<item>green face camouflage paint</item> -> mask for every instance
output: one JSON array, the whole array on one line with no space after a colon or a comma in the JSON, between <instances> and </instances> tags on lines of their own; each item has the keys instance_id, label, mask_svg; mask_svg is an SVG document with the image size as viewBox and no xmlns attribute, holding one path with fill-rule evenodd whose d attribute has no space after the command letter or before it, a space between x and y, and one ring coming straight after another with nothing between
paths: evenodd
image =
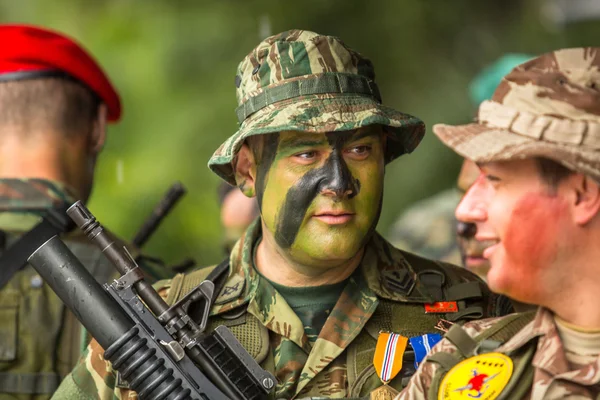
<instances>
[{"instance_id":1,"label":"green face camouflage paint","mask_svg":"<svg viewBox=\"0 0 600 400\"><path fill-rule=\"evenodd\" d=\"M376 126L352 131L317 134L290 131L266 137L257 169L256 186L264 222L279 246L289 252L291 256L306 262L317 260L348 260L358 252L376 225L380 211L383 187L384 163L381 129Z\"/></svg>"}]
</instances>

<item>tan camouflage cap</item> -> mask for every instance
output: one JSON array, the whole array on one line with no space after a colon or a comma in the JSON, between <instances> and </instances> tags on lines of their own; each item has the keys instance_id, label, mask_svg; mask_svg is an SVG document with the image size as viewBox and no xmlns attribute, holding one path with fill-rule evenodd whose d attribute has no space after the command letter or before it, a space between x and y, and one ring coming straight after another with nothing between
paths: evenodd
<instances>
[{"instance_id":1,"label":"tan camouflage cap","mask_svg":"<svg viewBox=\"0 0 600 400\"><path fill-rule=\"evenodd\" d=\"M447 145L459 154L476 162L486 162L539 157L552 159L571 169L588 175L600 182L600 47L587 47L560 50L545 54L518 66L505 76L497 88L491 101L485 101L480 105L477 123L459 126L438 124L433 127L435 134Z\"/></svg>"},{"instance_id":2,"label":"tan camouflage cap","mask_svg":"<svg viewBox=\"0 0 600 400\"><path fill-rule=\"evenodd\" d=\"M239 130L218 148L207 165L216 173L231 184L235 184L231 163L247 137L252 135L272 133L289 130L317 133L350 130L365 126L378 124L384 126L389 137L386 149L386 162L390 161L404 153L412 152L420 142L425 132L424 123L419 119L382 105L379 90L374 80L375 75L372 63L366 58L349 48L338 38L301 30L291 30L265 39L239 64L235 81L238 104L236 111L240 125Z\"/></svg>"}]
</instances>

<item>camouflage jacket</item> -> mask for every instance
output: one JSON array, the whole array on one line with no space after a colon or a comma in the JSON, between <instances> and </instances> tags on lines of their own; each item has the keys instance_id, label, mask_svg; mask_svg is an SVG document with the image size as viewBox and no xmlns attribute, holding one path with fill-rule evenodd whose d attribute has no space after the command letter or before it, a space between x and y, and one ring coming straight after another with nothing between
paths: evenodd
<instances>
[{"instance_id":1,"label":"camouflage jacket","mask_svg":"<svg viewBox=\"0 0 600 400\"><path fill-rule=\"evenodd\" d=\"M441 318L463 320L501 314L505 304L502 299L490 293L480 279L464 269L424 259L394 248L376 233L367 245L364 258L358 270L352 275L314 344L309 341L300 320L283 298L269 283L256 272L253 265L253 249L261 235L260 222L254 222L235 246L231 254L229 276L212 309L208 329L225 324L261 366L275 375L278 381L274 398L328 397L335 398L363 396L382 384L374 372L373 361L376 339L381 330L393 331L409 337L438 331L434 328ZM55 398L125 399L131 397L133 392L116 387L116 375L103 360L103 351L94 340L88 348L88 353L57 391ZM158 291L171 303L182 297L205 278L211 268L205 268L186 275L178 275L173 280L157 283ZM426 314L424 304L432 302L438 289L449 295L462 287L474 289L478 296L473 292L464 296L457 294L460 311L455 314ZM406 366L390 384L400 390L414 371L412 362L405 362ZM425 281L434 281L425 277L430 273L437 277L445 276L443 288L427 285Z\"/></svg>"},{"instance_id":2,"label":"camouflage jacket","mask_svg":"<svg viewBox=\"0 0 600 400\"><path fill-rule=\"evenodd\" d=\"M534 317L529 317L530 322L516 332L511 332L511 325L508 321L517 315L479 321L466 324L462 330L477 342L478 336L487 334L501 324L503 328L496 333L509 338L492 352L505 354L511 358L514 364L510 378L506 384L497 388L501 391L498 399L562 399L566 398L589 399L597 399L600 394L600 356L594 362L574 371L569 366L562 343L558 333L552 312L540 307ZM444 370L449 367L443 359L448 360L448 355L457 357L457 361L463 358L456 343L461 341L446 337L434 347L404 390L395 400L416 399L438 399L438 388L443 384ZM461 392L469 398L477 397L478 393L468 390ZM485 394L483 387L479 392ZM446 353L443 357L438 357L442 353ZM457 385L462 386L462 381Z\"/></svg>"},{"instance_id":3,"label":"camouflage jacket","mask_svg":"<svg viewBox=\"0 0 600 400\"><path fill-rule=\"evenodd\" d=\"M58 386L62 378L70 372L85 349L89 339L74 316L30 265L26 265L15 273L4 287L0 288L0 398L24 400L34 399L39 400L48 399ZM59 183L36 179L0 179L0 236L4 239L0 244L0 255L24 234L38 224L41 219L40 213L55 206L58 201L72 203L74 198L64 186ZM63 236L63 240L99 282L104 283L116 277L116 270L101 253L78 229Z\"/></svg>"}]
</instances>

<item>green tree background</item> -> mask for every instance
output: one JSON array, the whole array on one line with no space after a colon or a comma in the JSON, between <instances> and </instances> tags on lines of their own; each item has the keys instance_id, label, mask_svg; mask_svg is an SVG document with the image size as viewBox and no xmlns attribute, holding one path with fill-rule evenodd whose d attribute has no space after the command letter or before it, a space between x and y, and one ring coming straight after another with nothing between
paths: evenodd
<instances>
[{"instance_id":1,"label":"green tree background","mask_svg":"<svg viewBox=\"0 0 600 400\"><path fill-rule=\"evenodd\" d=\"M467 85L478 71L506 52L540 53L562 47L598 45L599 24L593 20L561 27L547 18L550 0L306 0L297 2L257 0L102 0L0 0L0 22L5 23L34 23L60 30L76 38L97 57L120 91L124 106L124 117L121 123L110 128L107 144L100 159L90 207L104 224L125 238L130 238L174 179L182 181L188 187L188 194L147 245L146 251L173 263L191 255L202 265L216 263L223 257L216 188L219 181L206 167L210 155L225 138L236 131L234 80L237 63L266 35L294 28L306 29L337 36L374 61L384 103L421 117L429 127L438 122L461 123L471 120L475 110L468 97ZM379 230L384 233L400 212L412 202L454 185L461 160L441 145L429 129L425 139L417 150L389 165L386 177L386 192Z\"/></svg>"}]
</instances>

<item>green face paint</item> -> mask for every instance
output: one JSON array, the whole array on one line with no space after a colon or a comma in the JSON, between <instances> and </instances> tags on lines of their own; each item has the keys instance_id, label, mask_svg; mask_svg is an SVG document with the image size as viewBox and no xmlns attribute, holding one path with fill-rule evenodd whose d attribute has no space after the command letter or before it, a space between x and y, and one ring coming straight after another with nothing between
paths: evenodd
<instances>
[{"instance_id":1,"label":"green face paint","mask_svg":"<svg viewBox=\"0 0 600 400\"><path fill-rule=\"evenodd\" d=\"M343 261L352 258L362 247L375 227L380 213L383 189L384 161L381 127L368 127L361 130L323 134L311 134L303 132L286 132L266 138L261 158L257 167L256 188L264 224L275 239L279 247L300 262L312 264L336 260Z\"/></svg>"}]
</instances>

